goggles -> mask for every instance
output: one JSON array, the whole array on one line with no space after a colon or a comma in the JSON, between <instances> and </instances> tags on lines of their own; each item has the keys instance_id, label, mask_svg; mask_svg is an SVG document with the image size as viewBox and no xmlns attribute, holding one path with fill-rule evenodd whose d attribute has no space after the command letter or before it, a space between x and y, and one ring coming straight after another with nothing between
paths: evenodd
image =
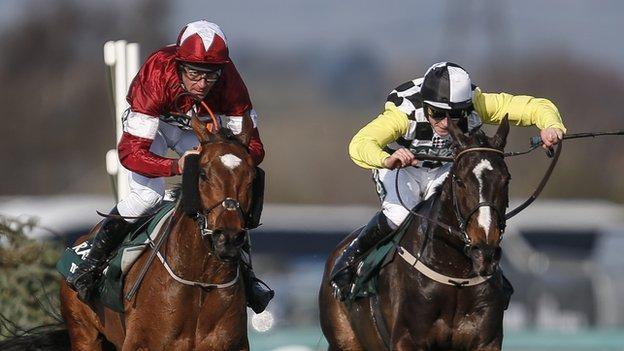
<instances>
[{"instance_id":1,"label":"goggles","mask_svg":"<svg viewBox=\"0 0 624 351\"><path fill-rule=\"evenodd\" d=\"M436 121L439 121L448 117L450 119L459 119L468 117L472 112L472 107L467 108L463 109L449 109L451 110L444 109L440 109L429 105L425 105L425 115L432 118Z\"/></svg>"},{"instance_id":2,"label":"goggles","mask_svg":"<svg viewBox=\"0 0 624 351\"><path fill-rule=\"evenodd\" d=\"M190 68L185 65L182 65L182 70L183 68L184 73L188 79L194 82L197 82L203 79L208 83L212 83L216 82L219 78L222 70L206 71L201 71L196 69Z\"/></svg>"}]
</instances>

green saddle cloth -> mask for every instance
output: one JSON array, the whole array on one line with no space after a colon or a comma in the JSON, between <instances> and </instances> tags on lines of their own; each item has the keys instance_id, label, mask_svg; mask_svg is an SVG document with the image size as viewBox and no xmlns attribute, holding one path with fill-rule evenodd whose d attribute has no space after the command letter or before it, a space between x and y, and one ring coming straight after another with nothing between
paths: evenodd
<instances>
[{"instance_id":1,"label":"green saddle cloth","mask_svg":"<svg viewBox=\"0 0 624 351\"><path fill-rule=\"evenodd\" d=\"M167 202L150 218L137 223L137 227L129 233L114 255L109 261L108 266L104 271L101 279L97 282L94 294L94 300L117 312L124 312L123 301L123 282L125 275L136 260L158 234L174 211L176 202ZM66 279L77 268L79 263L83 261L91 248L93 236L86 241L78 245L65 250L56 266L57 270Z\"/></svg>"},{"instance_id":2,"label":"green saddle cloth","mask_svg":"<svg viewBox=\"0 0 624 351\"><path fill-rule=\"evenodd\" d=\"M354 282L354 287L351 293L348 297L348 301L377 294L378 290L378 276L381 269L394 255L397 246L407 231L415 217L413 214L410 214L388 239L384 240L366 254L357 267L357 273Z\"/></svg>"}]
</instances>

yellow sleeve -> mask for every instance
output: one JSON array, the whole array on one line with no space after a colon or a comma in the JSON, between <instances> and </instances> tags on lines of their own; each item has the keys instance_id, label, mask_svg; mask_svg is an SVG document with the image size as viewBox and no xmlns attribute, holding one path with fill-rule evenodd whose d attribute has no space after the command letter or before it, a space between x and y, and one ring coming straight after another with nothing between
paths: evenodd
<instances>
[{"instance_id":1,"label":"yellow sleeve","mask_svg":"<svg viewBox=\"0 0 624 351\"><path fill-rule=\"evenodd\" d=\"M504 116L508 114L510 123L520 126L527 126L534 125L541 130L547 128L558 128L566 132L566 128L563 124L562 119L557 108L550 100L528 96L515 96L505 93L482 93L478 87L474 93L473 100L473 104L476 111L481 117L484 123L493 124L499 124Z\"/></svg>"},{"instance_id":2,"label":"yellow sleeve","mask_svg":"<svg viewBox=\"0 0 624 351\"><path fill-rule=\"evenodd\" d=\"M383 113L365 126L353 137L349 145L349 154L352 160L359 166L368 169L383 168L383 161L390 155L383 150L388 144L396 140L401 136L407 133L409 126L409 121L406 114L398 109L393 103L387 102Z\"/></svg>"}]
</instances>

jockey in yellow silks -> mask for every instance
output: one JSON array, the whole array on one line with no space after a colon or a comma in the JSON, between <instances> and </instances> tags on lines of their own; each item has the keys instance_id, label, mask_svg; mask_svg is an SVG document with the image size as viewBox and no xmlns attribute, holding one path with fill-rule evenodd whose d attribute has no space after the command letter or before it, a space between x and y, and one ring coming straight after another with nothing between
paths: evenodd
<instances>
[{"instance_id":1,"label":"jockey in yellow silks","mask_svg":"<svg viewBox=\"0 0 624 351\"><path fill-rule=\"evenodd\" d=\"M381 201L381 209L344 251L336 262L332 275L332 285L337 298L345 299L352 282L355 271L354 265L362 255L401 224L410 212L399 201L395 187L395 179L397 170L404 167L397 187L403 202L410 209L431 196L447 175L452 164L417 160L413 154L422 154L440 156L452 156L451 139L448 130L449 119L457 123L465 134L477 129L484 123L498 125L507 114L510 122L523 127L533 125L539 128L544 147L549 148L561 140L566 130L556 106L550 100L528 96L515 96L504 93L484 93L473 84L467 72L456 63L440 62L429 68L424 76L402 84L392 91L386 101L383 113L362 128L353 138L349 146L350 157L358 166L372 170L377 193Z\"/></svg>"}]
</instances>

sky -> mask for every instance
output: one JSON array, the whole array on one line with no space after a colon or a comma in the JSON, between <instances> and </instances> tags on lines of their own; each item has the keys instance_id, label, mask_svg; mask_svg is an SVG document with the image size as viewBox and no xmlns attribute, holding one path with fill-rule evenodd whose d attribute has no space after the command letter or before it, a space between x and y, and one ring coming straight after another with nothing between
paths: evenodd
<instances>
[{"instance_id":1,"label":"sky","mask_svg":"<svg viewBox=\"0 0 624 351\"><path fill-rule=\"evenodd\" d=\"M601 65L606 64L622 71L621 58L624 54L624 41L620 37L624 30L624 1L555 0L548 1L534 0L513 1L509 0L453 0L431 1L395 0L386 1L278 0L250 1L232 0L220 2L213 12L191 0L181 0L171 18L172 31L176 31L179 26L200 16L221 24L228 36L238 42L264 46L278 50L301 50L307 48L332 51L351 45L373 45L381 58L397 59L416 55L431 61L445 59L449 55L470 60L479 60L491 53L490 48L509 51L514 55L530 55L543 50L564 50L570 54Z\"/></svg>"},{"instance_id":2,"label":"sky","mask_svg":"<svg viewBox=\"0 0 624 351\"><path fill-rule=\"evenodd\" d=\"M351 45L372 45L382 59L399 60L415 55L428 61L447 59L451 56L470 61L479 60L497 50L511 51L512 55L529 55L545 50L564 50L570 54L601 65L608 65L624 73L620 60L624 55L624 41L620 37L624 30L624 2L613 0L525 0L521 1L503 0L443 0L435 1L393 0L383 1L359 0L288 0L246 1L242 0L212 1L176 0L170 14L163 17L163 24L171 29L173 42L180 27L189 21L205 18L220 24L229 38L240 45L252 45L285 52L309 49L331 53ZM33 7L44 8L49 4L49 0L3 0L0 4L0 29L28 15ZM107 0L113 6L123 7L126 2L119 0ZM91 4L103 1L89 0L79 2L87 7Z\"/></svg>"}]
</instances>

